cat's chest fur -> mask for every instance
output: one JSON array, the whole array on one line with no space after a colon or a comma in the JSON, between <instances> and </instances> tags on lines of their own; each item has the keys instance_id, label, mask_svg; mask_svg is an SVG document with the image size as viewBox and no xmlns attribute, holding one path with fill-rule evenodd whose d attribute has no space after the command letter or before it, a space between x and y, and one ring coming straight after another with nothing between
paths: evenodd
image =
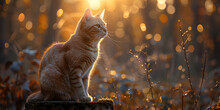
<instances>
[{"instance_id":1,"label":"cat's chest fur","mask_svg":"<svg viewBox=\"0 0 220 110\"><path fill-rule=\"evenodd\" d=\"M72 47L69 51L65 52L63 57L65 57L64 63L65 63L70 67L69 70L70 71L72 70L70 69L80 68L83 72L82 76L80 77L83 77L89 75L89 73L93 66L98 56L98 51L93 51L85 50L81 48L76 47Z\"/></svg>"}]
</instances>

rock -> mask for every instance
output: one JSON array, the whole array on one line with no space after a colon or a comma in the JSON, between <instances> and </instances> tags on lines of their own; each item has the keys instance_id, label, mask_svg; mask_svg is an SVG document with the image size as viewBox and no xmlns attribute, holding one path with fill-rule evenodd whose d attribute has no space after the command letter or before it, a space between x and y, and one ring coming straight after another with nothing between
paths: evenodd
<instances>
[{"instance_id":1,"label":"rock","mask_svg":"<svg viewBox=\"0 0 220 110\"><path fill-rule=\"evenodd\" d=\"M25 104L25 110L114 110L114 104L112 100L100 100L97 102L83 102L67 101L37 101L29 102Z\"/></svg>"}]
</instances>

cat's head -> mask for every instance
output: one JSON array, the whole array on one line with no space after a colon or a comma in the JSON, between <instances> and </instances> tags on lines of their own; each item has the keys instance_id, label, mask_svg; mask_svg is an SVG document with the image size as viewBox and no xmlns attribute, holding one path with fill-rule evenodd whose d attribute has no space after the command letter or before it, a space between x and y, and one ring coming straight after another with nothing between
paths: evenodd
<instances>
[{"instance_id":1,"label":"cat's head","mask_svg":"<svg viewBox=\"0 0 220 110\"><path fill-rule=\"evenodd\" d=\"M85 33L89 36L87 37L91 37L88 39L95 40L97 39L98 40L106 36L107 32L106 24L103 20L104 14L104 10L98 14L94 16L92 14L90 10L91 9L87 9L84 14L81 20L79 26L80 24L80 31Z\"/></svg>"}]
</instances>

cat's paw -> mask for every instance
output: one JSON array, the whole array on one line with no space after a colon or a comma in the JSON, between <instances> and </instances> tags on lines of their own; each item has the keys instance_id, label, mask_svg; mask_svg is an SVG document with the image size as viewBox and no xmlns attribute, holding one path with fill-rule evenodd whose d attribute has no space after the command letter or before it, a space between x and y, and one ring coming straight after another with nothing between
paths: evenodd
<instances>
[{"instance_id":1,"label":"cat's paw","mask_svg":"<svg viewBox=\"0 0 220 110\"><path fill-rule=\"evenodd\" d=\"M90 97L82 97L80 100L80 102L91 102L92 100L92 98Z\"/></svg>"},{"instance_id":2,"label":"cat's paw","mask_svg":"<svg viewBox=\"0 0 220 110\"><path fill-rule=\"evenodd\" d=\"M93 100L94 99L90 96L76 96L78 97L75 96L71 98L71 101L82 102L92 102Z\"/></svg>"}]
</instances>

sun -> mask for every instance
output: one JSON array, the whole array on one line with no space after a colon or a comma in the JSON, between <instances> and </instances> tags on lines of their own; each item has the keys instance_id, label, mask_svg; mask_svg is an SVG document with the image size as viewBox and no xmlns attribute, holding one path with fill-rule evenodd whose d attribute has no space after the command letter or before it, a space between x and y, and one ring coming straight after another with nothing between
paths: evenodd
<instances>
[{"instance_id":1,"label":"sun","mask_svg":"<svg viewBox=\"0 0 220 110\"><path fill-rule=\"evenodd\" d=\"M98 10L99 9L101 4L100 1L101 0L88 0L88 1L90 8L94 10Z\"/></svg>"}]
</instances>

